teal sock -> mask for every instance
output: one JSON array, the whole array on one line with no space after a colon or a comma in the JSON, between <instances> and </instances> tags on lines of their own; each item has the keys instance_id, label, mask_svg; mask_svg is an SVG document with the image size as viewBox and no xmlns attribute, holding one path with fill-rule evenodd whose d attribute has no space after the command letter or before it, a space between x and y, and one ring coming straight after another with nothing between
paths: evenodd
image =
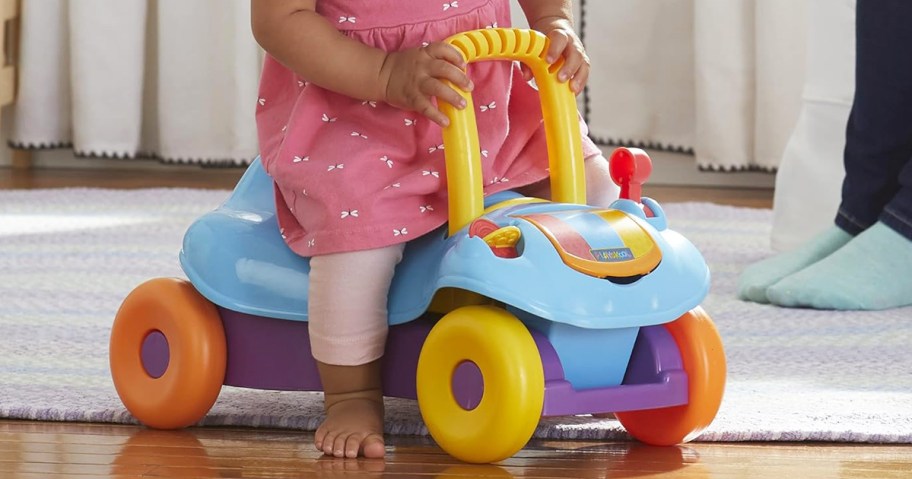
<instances>
[{"instance_id":1,"label":"teal sock","mask_svg":"<svg viewBox=\"0 0 912 479\"><path fill-rule=\"evenodd\" d=\"M797 249L774 256L749 266L741 275L738 294L739 298L760 303L768 303L767 288L785 277L821 260L840 248L852 239L851 235L838 227L833 226Z\"/></svg>"},{"instance_id":2,"label":"teal sock","mask_svg":"<svg viewBox=\"0 0 912 479\"><path fill-rule=\"evenodd\" d=\"M780 306L843 310L879 310L912 305L912 242L883 223L878 222L854 238L842 248L816 263L787 277L768 288L767 295L771 302Z\"/></svg>"}]
</instances>

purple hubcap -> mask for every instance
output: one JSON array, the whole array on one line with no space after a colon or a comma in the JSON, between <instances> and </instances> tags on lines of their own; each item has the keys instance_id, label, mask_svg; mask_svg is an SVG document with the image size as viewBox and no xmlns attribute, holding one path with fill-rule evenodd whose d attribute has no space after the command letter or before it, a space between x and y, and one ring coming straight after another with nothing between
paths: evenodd
<instances>
[{"instance_id":1,"label":"purple hubcap","mask_svg":"<svg viewBox=\"0 0 912 479\"><path fill-rule=\"evenodd\" d=\"M141 347L141 356L142 364L147 374L151 377L156 379L162 376L167 369L170 359L170 351L168 341L164 334L159 331L153 331L146 336Z\"/></svg>"},{"instance_id":2,"label":"purple hubcap","mask_svg":"<svg viewBox=\"0 0 912 479\"><path fill-rule=\"evenodd\" d=\"M458 365L453 375L452 384L452 389L454 397L459 405L464 409L468 411L472 410L477 407L481 401L484 390L484 381L482 373L478 366L474 362L468 361L464 361Z\"/></svg>"}]
</instances>

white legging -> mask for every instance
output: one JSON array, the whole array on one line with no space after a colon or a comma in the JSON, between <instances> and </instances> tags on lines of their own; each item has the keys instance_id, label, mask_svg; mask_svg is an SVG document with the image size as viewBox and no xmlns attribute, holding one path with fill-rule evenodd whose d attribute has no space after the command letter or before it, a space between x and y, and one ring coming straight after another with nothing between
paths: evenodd
<instances>
[{"instance_id":1,"label":"white legging","mask_svg":"<svg viewBox=\"0 0 912 479\"><path fill-rule=\"evenodd\" d=\"M387 298L395 267L401 261L404 243L381 248L317 256L311 257L308 299L309 330L312 353L315 359L327 364L350 366L364 364L380 358L383 354L387 332Z\"/></svg>"},{"instance_id":2,"label":"white legging","mask_svg":"<svg viewBox=\"0 0 912 479\"><path fill-rule=\"evenodd\" d=\"M404 243L382 248L317 256L311 258L308 299L309 329L312 353L317 360L327 364L351 366L365 364L383 356L388 327L387 298L395 267L401 261ZM609 177L607 160L599 154L585 160L589 204L606 207L617 198L619 189ZM548 198L549 183L543 182L526 188L525 194Z\"/></svg>"}]
</instances>

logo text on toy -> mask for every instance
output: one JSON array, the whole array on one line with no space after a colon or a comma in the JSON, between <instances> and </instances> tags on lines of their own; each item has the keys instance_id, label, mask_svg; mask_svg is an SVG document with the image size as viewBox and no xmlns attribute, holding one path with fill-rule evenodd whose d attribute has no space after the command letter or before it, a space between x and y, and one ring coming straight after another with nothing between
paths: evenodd
<instances>
[{"instance_id":1,"label":"logo text on toy","mask_svg":"<svg viewBox=\"0 0 912 479\"><path fill-rule=\"evenodd\" d=\"M594 249L590 250L593 258L600 262L619 262L634 259L634 256L630 248L616 248Z\"/></svg>"}]
</instances>

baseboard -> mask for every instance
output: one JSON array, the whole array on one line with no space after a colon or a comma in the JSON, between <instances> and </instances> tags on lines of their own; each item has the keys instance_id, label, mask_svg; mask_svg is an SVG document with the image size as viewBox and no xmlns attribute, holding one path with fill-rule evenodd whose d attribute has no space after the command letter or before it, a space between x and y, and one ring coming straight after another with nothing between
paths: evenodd
<instances>
[{"instance_id":1,"label":"baseboard","mask_svg":"<svg viewBox=\"0 0 912 479\"><path fill-rule=\"evenodd\" d=\"M653 150L646 150L653 162L653 171L648 183L655 185L717 187L748 188L757 188L772 189L775 185L775 174L756 171L734 172L715 172L698 170L694 155ZM603 151L608 155L613 147L603 147Z\"/></svg>"}]
</instances>

